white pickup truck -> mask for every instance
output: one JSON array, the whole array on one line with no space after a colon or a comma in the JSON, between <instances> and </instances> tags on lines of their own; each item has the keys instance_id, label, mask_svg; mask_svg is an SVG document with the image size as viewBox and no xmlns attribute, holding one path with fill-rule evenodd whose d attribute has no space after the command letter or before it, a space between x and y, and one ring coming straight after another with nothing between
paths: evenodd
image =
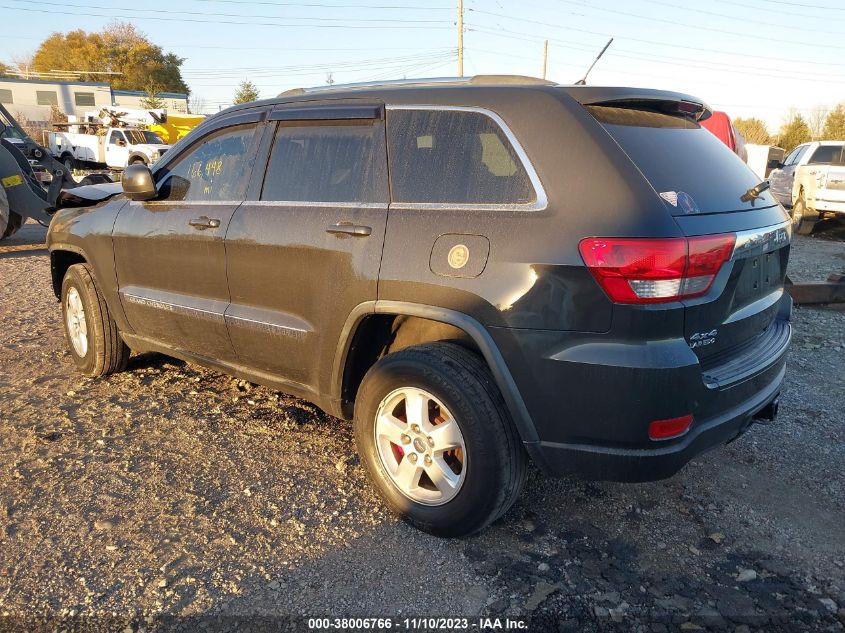
<instances>
[{"instance_id":1,"label":"white pickup truck","mask_svg":"<svg viewBox=\"0 0 845 633\"><path fill-rule=\"evenodd\" d=\"M137 128L106 128L98 134L72 132L70 127L68 131L52 131L46 133L46 145L52 155L65 164L69 170L77 167L108 168L122 170L128 165L136 163L152 165L170 148L157 135L150 131Z\"/></svg>"},{"instance_id":2,"label":"white pickup truck","mask_svg":"<svg viewBox=\"0 0 845 633\"><path fill-rule=\"evenodd\" d=\"M845 141L818 141L799 145L771 172L769 177L772 193L785 207L790 208L796 233L809 234L817 222L827 216L839 215L845 220Z\"/></svg>"}]
</instances>

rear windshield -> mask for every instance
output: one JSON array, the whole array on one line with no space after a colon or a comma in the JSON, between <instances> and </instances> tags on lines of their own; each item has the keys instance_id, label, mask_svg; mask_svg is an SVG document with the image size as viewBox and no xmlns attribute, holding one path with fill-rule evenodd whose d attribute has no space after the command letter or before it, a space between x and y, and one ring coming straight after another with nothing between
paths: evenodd
<instances>
[{"instance_id":1,"label":"rear windshield","mask_svg":"<svg viewBox=\"0 0 845 633\"><path fill-rule=\"evenodd\" d=\"M767 191L761 194L754 203L741 201L741 197L761 180L738 157L715 136L695 122L685 118L647 110L604 106L587 106L588 110L607 130L665 201L673 216L695 213L714 213L753 209L777 204Z\"/></svg>"},{"instance_id":2,"label":"rear windshield","mask_svg":"<svg viewBox=\"0 0 845 633\"><path fill-rule=\"evenodd\" d=\"M818 147L810 158L807 164L822 164L845 165L845 145L823 145Z\"/></svg>"}]
</instances>

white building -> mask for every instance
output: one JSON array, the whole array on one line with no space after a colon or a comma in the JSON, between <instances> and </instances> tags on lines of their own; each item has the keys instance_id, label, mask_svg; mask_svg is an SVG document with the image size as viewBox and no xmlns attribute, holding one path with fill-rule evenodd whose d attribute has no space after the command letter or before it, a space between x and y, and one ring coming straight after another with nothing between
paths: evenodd
<instances>
[{"instance_id":1,"label":"white building","mask_svg":"<svg viewBox=\"0 0 845 633\"><path fill-rule=\"evenodd\" d=\"M74 81L30 80L11 78L0 78L0 101L13 116L35 122L50 120L51 108L54 104L66 115L83 116L84 112L103 107L121 106L134 109L141 108L140 101L148 94L142 91L112 90L108 83ZM165 108L175 112L187 112L187 95L183 93L168 93L158 95L165 103Z\"/></svg>"},{"instance_id":2,"label":"white building","mask_svg":"<svg viewBox=\"0 0 845 633\"><path fill-rule=\"evenodd\" d=\"M148 96L148 93L141 91L119 90L112 90L113 105L134 109L142 109L141 101ZM188 113L188 96L184 93L162 92L157 95L164 103L163 108L171 112Z\"/></svg>"}]
</instances>

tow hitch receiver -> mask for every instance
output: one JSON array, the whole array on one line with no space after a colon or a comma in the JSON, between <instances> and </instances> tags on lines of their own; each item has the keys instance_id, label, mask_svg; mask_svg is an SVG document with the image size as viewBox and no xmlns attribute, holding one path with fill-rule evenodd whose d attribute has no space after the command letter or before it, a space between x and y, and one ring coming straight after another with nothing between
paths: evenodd
<instances>
[{"instance_id":1,"label":"tow hitch receiver","mask_svg":"<svg viewBox=\"0 0 845 633\"><path fill-rule=\"evenodd\" d=\"M778 414L779 404L779 394L768 404L764 408L760 410L752 417L755 422L762 423L773 422Z\"/></svg>"}]
</instances>

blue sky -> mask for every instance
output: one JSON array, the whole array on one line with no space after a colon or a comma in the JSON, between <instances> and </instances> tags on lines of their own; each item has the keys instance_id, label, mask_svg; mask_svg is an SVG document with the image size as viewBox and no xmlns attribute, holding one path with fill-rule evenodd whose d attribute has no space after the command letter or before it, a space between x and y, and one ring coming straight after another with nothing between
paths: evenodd
<instances>
[{"instance_id":1,"label":"blue sky","mask_svg":"<svg viewBox=\"0 0 845 633\"><path fill-rule=\"evenodd\" d=\"M734 116L760 116L774 131L792 107L807 112L845 101L845 3L840 0L717 0L696 4L679 0L465 0L465 75L512 73L538 76L542 71L543 39L549 39L548 78L567 84L578 79L610 36L615 41L589 77L590 85L630 85L671 89L693 94ZM76 29L97 30L114 18L132 22L164 49L184 57L183 75L208 112L227 106L241 80L251 79L265 97L293 87L325 84L328 71L337 83L413 77L452 76L456 74L456 3L449 0L198 0L163 1L95 0L0 0L5 13L4 37L0 41L0 60L7 61L32 52L49 33Z\"/></svg>"}]
</instances>

